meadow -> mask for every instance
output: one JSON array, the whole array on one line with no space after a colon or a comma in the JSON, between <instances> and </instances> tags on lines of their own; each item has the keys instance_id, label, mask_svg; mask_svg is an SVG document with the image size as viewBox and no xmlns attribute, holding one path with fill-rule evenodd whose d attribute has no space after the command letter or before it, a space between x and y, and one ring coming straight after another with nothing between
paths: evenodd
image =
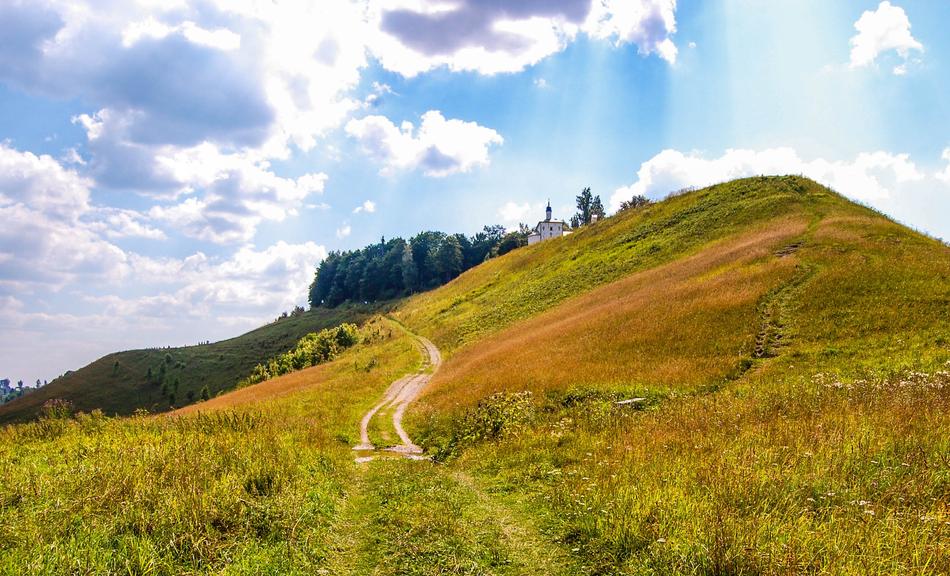
<instances>
[{"instance_id":1,"label":"meadow","mask_svg":"<svg viewBox=\"0 0 950 576\"><path fill-rule=\"evenodd\" d=\"M812 194L790 213L707 244L698 252L566 299L565 304L513 325L500 321L477 343L455 349L412 414L412 432L435 455L494 490L528 499L527 508L549 537L571 552L576 574L942 574L950 571L950 248L831 195ZM466 298L450 291L452 285L426 296L431 310ZM482 312L496 318L519 315L518 300L509 301L511 310ZM451 328L464 335L465 325L433 322L432 332ZM630 227L650 214L632 214ZM442 332L444 341L454 342L456 332Z\"/></svg>"},{"instance_id":2,"label":"meadow","mask_svg":"<svg viewBox=\"0 0 950 576\"><path fill-rule=\"evenodd\" d=\"M294 373L165 415L140 414L125 418L109 418L98 412L70 416L55 412L33 423L3 427L0 437L0 574L163 574L206 573L247 574L309 574L326 562L331 525L353 479L352 447L357 435L356 422L391 380L415 368L420 358L410 338L378 319L362 328L363 342L342 355L338 360Z\"/></svg>"},{"instance_id":3,"label":"meadow","mask_svg":"<svg viewBox=\"0 0 950 576\"><path fill-rule=\"evenodd\" d=\"M624 212L570 235L495 258L437 289L392 305L393 319L375 316L360 329L360 342L331 361L210 398L167 414L112 418L96 413L69 417L60 412L0 433L0 573L199 573L438 574L846 574L948 574L950 565L950 249L798 176L737 180ZM360 417L395 379L420 367L420 356L409 330L431 338L442 350L445 363L407 416L408 432L435 459L429 463L383 458L360 466L352 461ZM373 443L384 445L392 436L379 426L371 430Z\"/></svg>"}]
</instances>

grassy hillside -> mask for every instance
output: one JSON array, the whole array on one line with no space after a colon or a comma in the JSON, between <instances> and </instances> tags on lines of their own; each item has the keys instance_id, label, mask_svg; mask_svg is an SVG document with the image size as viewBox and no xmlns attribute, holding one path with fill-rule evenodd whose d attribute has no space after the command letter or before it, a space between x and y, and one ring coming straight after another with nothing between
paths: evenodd
<instances>
[{"instance_id":1,"label":"grassy hillside","mask_svg":"<svg viewBox=\"0 0 950 576\"><path fill-rule=\"evenodd\" d=\"M398 321L440 345L446 361L408 417L410 432L439 462L386 461L355 465L352 454L359 418L393 379L419 367L411 337L379 317L363 330L368 339L336 360L157 417L49 419L4 428L0 440L0 495L0 573L165 573L490 574L950 574L950 247L917 234L804 178L744 178L614 216L571 235L493 259L434 291L411 298L392 312Z\"/></svg>"},{"instance_id":2,"label":"grassy hillside","mask_svg":"<svg viewBox=\"0 0 950 576\"><path fill-rule=\"evenodd\" d=\"M167 415L116 419L94 414L74 419L55 417L0 429L0 542L0 574L176 574L201 572L236 574L313 574L332 551L331 528L354 477L350 446L357 436L356 422L391 380L416 367L420 359L412 340L399 330L374 330L372 325L366 329L367 339L336 361L261 383ZM252 389L263 391L281 390L286 396L267 394L268 402L248 404L245 400Z\"/></svg>"},{"instance_id":3,"label":"grassy hillside","mask_svg":"<svg viewBox=\"0 0 950 576\"><path fill-rule=\"evenodd\" d=\"M395 315L410 326L432 337L444 352L451 354L456 348L547 310L567 299L639 271L647 270L697 252L709 243L752 228L770 225L774 219L793 220L806 224L816 219L823 207L847 204L862 214L870 211L849 204L842 198L809 180L795 177L745 179L678 196L642 209L625 212L582 229L568 236L515 251L470 270L450 284L410 299Z\"/></svg>"},{"instance_id":4,"label":"grassy hillside","mask_svg":"<svg viewBox=\"0 0 950 576\"><path fill-rule=\"evenodd\" d=\"M950 517L950 249L802 179L741 180L683 196L607 222L608 235L596 229L497 261L492 272L477 269L462 280L408 304L404 318L455 349L413 413L413 430L429 449L499 492L527 497L529 510L551 537L572 551L582 574L948 573L950 562L946 537ZM755 216L718 224L694 209L698 206ZM627 276L611 282L599 271L599 253L606 253ZM643 246L656 246L660 261L644 266ZM523 276L517 271L537 257L545 260ZM547 292L548 305L539 314L536 294ZM679 227L689 221L696 232L686 239ZM618 239L632 235L639 240L629 248Z\"/></svg>"},{"instance_id":5,"label":"grassy hillside","mask_svg":"<svg viewBox=\"0 0 950 576\"><path fill-rule=\"evenodd\" d=\"M348 321L359 322L369 317L375 310L370 307L344 307L330 310L318 309L272 323L235 338L210 344L183 347L134 350L110 354L86 366L54 380L39 390L0 407L0 424L31 419L37 415L44 402L53 398L65 399L73 403L77 410L88 411L100 409L107 414L128 415L140 407L158 413L171 409L168 393L162 394L163 382L167 391L175 394L175 406L182 406L200 399L200 392L206 386L212 396L232 388L250 373L255 365L292 348L301 337L308 333L335 326Z\"/></svg>"}]
</instances>

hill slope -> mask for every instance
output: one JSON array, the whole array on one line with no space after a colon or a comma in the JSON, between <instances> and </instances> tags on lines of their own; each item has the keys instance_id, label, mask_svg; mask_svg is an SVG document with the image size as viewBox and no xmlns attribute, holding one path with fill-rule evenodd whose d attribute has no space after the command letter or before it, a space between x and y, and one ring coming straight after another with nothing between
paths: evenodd
<instances>
[{"instance_id":1,"label":"hill slope","mask_svg":"<svg viewBox=\"0 0 950 576\"><path fill-rule=\"evenodd\" d=\"M568 238L522 251L407 304L400 314L415 328L454 350L411 415L411 433L433 454L496 490L527 500L528 514L573 552L579 574L707 573L945 574L950 568L945 536L950 491L950 249L799 177L738 180L671 199L648 210L621 215Z\"/></svg>"},{"instance_id":2,"label":"hill slope","mask_svg":"<svg viewBox=\"0 0 950 576\"><path fill-rule=\"evenodd\" d=\"M563 389L581 385L621 391L645 387L687 390L716 384L780 352L813 370L846 367L851 372L937 369L947 357L950 340L950 247L905 228L800 176L739 179L673 198L641 210L624 213L565 238L521 250L472 270L451 284L408 301L395 314L420 333L429 334L452 357L428 392L437 406L445 409L502 389Z\"/></svg>"},{"instance_id":3,"label":"hill slope","mask_svg":"<svg viewBox=\"0 0 950 576\"><path fill-rule=\"evenodd\" d=\"M623 213L563 238L512 252L469 271L452 283L404 302L392 314L409 328L435 341L445 351L445 362L407 418L411 437L442 462L376 461L362 468L352 462L359 416L372 406L391 380L419 366L408 338L382 318L363 329L369 337L334 362L265 382L164 417L50 419L0 430L0 482L12 489L0 497L0 538L9 548L1 566L11 572L61 573L75 568L78 557L90 571L383 574L427 573L556 574L950 574L946 532L950 519L950 247L917 234L804 178L747 178L678 196L649 207Z\"/></svg>"},{"instance_id":4,"label":"hill slope","mask_svg":"<svg viewBox=\"0 0 950 576\"><path fill-rule=\"evenodd\" d=\"M348 322L361 322L376 310L370 307L344 307L336 309L316 309L269 324L237 337L211 344L172 348L140 349L109 354L80 369L67 373L38 390L0 407L0 424L32 419L46 401L53 398L69 400L80 411L102 410L107 414L128 415L140 407L157 413L170 409L168 395L161 392L164 381L167 391L175 393L176 405L183 406L199 399L202 388L206 386L212 396L232 388L252 371L255 365L289 349L305 334Z\"/></svg>"}]
</instances>

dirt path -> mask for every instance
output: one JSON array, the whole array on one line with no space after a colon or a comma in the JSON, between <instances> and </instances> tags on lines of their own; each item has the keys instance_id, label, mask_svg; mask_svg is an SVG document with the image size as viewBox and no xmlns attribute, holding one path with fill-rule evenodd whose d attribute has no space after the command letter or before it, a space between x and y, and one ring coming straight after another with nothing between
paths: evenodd
<instances>
[{"instance_id":1,"label":"dirt path","mask_svg":"<svg viewBox=\"0 0 950 576\"><path fill-rule=\"evenodd\" d=\"M374 459L377 448L369 439L369 426L374 416L381 411L392 408L392 426L400 440L400 444L386 448L385 450L411 457L419 458L423 450L411 440L401 424L406 408L414 401L429 382L432 376L441 364L441 355L437 347L427 339L419 336L415 336L424 354L424 362L418 372L404 377L392 383L386 391L381 401L363 416L360 423L360 443L354 449L361 454L356 458L360 463Z\"/></svg>"}]
</instances>

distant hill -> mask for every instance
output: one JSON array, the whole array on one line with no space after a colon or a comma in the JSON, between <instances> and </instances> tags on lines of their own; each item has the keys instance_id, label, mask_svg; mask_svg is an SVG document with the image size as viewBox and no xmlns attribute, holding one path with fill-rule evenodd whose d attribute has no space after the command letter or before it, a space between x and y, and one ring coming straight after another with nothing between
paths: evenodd
<instances>
[{"instance_id":1,"label":"distant hill","mask_svg":"<svg viewBox=\"0 0 950 576\"><path fill-rule=\"evenodd\" d=\"M61 376L38 390L0 407L0 424L28 420L35 416L46 401L55 398L68 400L80 411L102 410L107 414L128 415L140 407L158 413L170 409L168 393L175 393L175 406L184 406L200 399L201 390L206 387L211 396L232 388L259 363L291 348L305 334L348 322L360 322L380 308L368 306L348 306L335 309L316 309L266 325L238 337L210 344L183 347L134 350L113 353L103 357L84 367Z\"/></svg>"}]
</instances>

